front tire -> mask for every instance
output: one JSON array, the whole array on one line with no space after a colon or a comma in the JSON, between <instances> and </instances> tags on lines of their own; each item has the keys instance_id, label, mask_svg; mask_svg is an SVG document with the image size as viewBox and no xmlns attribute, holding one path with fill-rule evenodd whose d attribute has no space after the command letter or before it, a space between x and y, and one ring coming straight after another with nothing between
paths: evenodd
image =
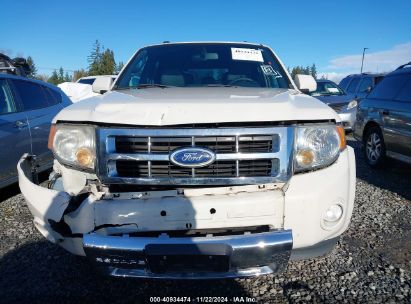
<instances>
[{"instance_id":1,"label":"front tire","mask_svg":"<svg viewBox=\"0 0 411 304\"><path fill-rule=\"evenodd\" d=\"M368 165L374 168L380 168L384 163L386 159L386 151L384 139L381 130L378 126L374 126L367 129L365 133L364 140L364 156L366 161Z\"/></svg>"}]
</instances>

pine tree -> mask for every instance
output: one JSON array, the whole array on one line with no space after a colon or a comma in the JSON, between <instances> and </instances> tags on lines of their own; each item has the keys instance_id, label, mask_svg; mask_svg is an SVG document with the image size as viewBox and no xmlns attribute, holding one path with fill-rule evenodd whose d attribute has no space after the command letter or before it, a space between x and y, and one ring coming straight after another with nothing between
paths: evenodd
<instances>
[{"instance_id":1,"label":"pine tree","mask_svg":"<svg viewBox=\"0 0 411 304\"><path fill-rule=\"evenodd\" d=\"M28 56L26 61L27 61L28 66L30 67L30 71L27 76L31 78L35 78L37 73L37 69L33 60L31 56Z\"/></svg>"},{"instance_id":2,"label":"pine tree","mask_svg":"<svg viewBox=\"0 0 411 304\"><path fill-rule=\"evenodd\" d=\"M47 82L51 83L55 85L59 84L59 75L58 75L56 70L54 70L52 74L48 79Z\"/></svg>"},{"instance_id":3,"label":"pine tree","mask_svg":"<svg viewBox=\"0 0 411 304\"><path fill-rule=\"evenodd\" d=\"M71 82L72 81L72 77L67 73L69 72L66 72L64 78L64 82Z\"/></svg>"},{"instance_id":4,"label":"pine tree","mask_svg":"<svg viewBox=\"0 0 411 304\"><path fill-rule=\"evenodd\" d=\"M81 78L87 76L88 76L88 72L83 69L78 70L74 71L72 80L75 81L76 81Z\"/></svg>"},{"instance_id":5,"label":"pine tree","mask_svg":"<svg viewBox=\"0 0 411 304\"><path fill-rule=\"evenodd\" d=\"M315 63L313 63L310 69L310 74L315 78L313 79L317 79L317 69Z\"/></svg>"},{"instance_id":6,"label":"pine tree","mask_svg":"<svg viewBox=\"0 0 411 304\"><path fill-rule=\"evenodd\" d=\"M291 71L291 75L293 79L294 78L296 74L312 75L316 80L317 78L317 70L315 65L313 62L313 65L311 67L307 66L305 67L301 65L293 67ZM288 69L289 71L289 68Z\"/></svg>"},{"instance_id":7,"label":"pine tree","mask_svg":"<svg viewBox=\"0 0 411 304\"><path fill-rule=\"evenodd\" d=\"M65 81L64 74L64 70L61 66L58 73L58 83L61 83Z\"/></svg>"},{"instance_id":8,"label":"pine tree","mask_svg":"<svg viewBox=\"0 0 411 304\"><path fill-rule=\"evenodd\" d=\"M124 66L124 63L121 61L117 64L115 73L117 74L120 73L120 72Z\"/></svg>"},{"instance_id":9,"label":"pine tree","mask_svg":"<svg viewBox=\"0 0 411 304\"><path fill-rule=\"evenodd\" d=\"M100 63L99 68L99 74L102 75L109 75L114 74L116 68L116 64L114 58L114 53L110 49L106 49L102 54Z\"/></svg>"},{"instance_id":10,"label":"pine tree","mask_svg":"<svg viewBox=\"0 0 411 304\"><path fill-rule=\"evenodd\" d=\"M87 59L89 64L89 69L88 74L91 75L99 75L100 73L100 65L102 54L102 48L100 42L96 40L92 48L91 54L89 55Z\"/></svg>"}]
</instances>

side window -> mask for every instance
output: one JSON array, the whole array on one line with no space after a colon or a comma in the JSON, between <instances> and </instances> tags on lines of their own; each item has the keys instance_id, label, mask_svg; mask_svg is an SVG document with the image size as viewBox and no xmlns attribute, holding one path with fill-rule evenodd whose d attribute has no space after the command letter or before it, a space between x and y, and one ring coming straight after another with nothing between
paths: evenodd
<instances>
[{"instance_id":1,"label":"side window","mask_svg":"<svg viewBox=\"0 0 411 304\"><path fill-rule=\"evenodd\" d=\"M356 89L360 80L360 78L359 77L355 77L351 82L348 87L346 91L348 92L346 93L355 93L356 91Z\"/></svg>"},{"instance_id":2,"label":"side window","mask_svg":"<svg viewBox=\"0 0 411 304\"><path fill-rule=\"evenodd\" d=\"M371 77L364 77L361 82L359 87L358 92L362 92L360 93L367 92L368 90L368 88L372 88L373 85Z\"/></svg>"},{"instance_id":3,"label":"side window","mask_svg":"<svg viewBox=\"0 0 411 304\"><path fill-rule=\"evenodd\" d=\"M49 106L45 94L42 89L40 85L27 81L19 80L13 80L14 85L20 97L25 111L43 108Z\"/></svg>"},{"instance_id":4,"label":"side window","mask_svg":"<svg viewBox=\"0 0 411 304\"><path fill-rule=\"evenodd\" d=\"M47 98L49 105L55 105L62 102L62 99L61 94L54 90L46 87L44 86L42 86L42 87Z\"/></svg>"},{"instance_id":5,"label":"side window","mask_svg":"<svg viewBox=\"0 0 411 304\"><path fill-rule=\"evenodd\" d=\"M2 114L6 114L16 112L17 110L14 102L13 95L9 86L6 80L4 79L0 79L0 115Z\"/></svg>"},{"instance_id":6,"label":"side window","mask_svg":"<svg viewBox=\"0 0 411 304\"><path fill-rule=\"evenodd\" d=\"M408 75L404 74L400 75L398 75L386 76L373 90L369 96L370 98L383 99L392 99L397 95L399 91L404 85L408 78Z\"/></svg>"},{"instance_id":7,"label":"side window","mask_svg":"<svg viewBox=\"0 0 411 304\"><path fill-rule=\"evenodd\" d=\"M50 92L54 99L56 103L61 103L62 101L62 97L61 93L55 90L47 88L48 91Z\"/></svg>"},{"instance_id":8,"label":"side window","mask_svg":"<svg viewBox=\"0 0 411 304\"><path fill-rule=\"evenodd\" d=\"M400 90L396 98L395 98L396 100L410 102L411 104L411 75L409 75L408 80L405 84Z\"/></svg>"}]
</instances>

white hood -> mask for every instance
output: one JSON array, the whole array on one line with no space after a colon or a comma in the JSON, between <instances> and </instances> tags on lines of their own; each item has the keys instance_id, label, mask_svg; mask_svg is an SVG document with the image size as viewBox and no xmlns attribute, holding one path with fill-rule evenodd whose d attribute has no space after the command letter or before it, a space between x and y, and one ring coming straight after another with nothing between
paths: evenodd
<instances>
[{"instance_id":1,"label":"white hood","mask_svg":"<svg viewBox=\"0 0 411 304\"><path fill-rule=\"evenodd\" d=\"M54 118L53 122L62 121L89 122L146 126L159 126L200 123L279 121L309 121L332 119L339 121L338 115L326 105L318 100L294 90L257 88L222 87L188 88L172 88L156 88L136 89L110 92L81 101L64 109Z\"/></svg>"}]
</instances>

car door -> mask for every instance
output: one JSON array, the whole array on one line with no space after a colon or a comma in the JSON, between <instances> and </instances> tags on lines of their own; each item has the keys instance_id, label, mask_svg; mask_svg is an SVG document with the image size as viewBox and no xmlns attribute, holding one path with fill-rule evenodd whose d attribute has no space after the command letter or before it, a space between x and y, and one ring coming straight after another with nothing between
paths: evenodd
<instances>
[{"instance_id":1,"label":"car door","mask_svg":"<svg viewBox=\"0 0 411 304\"><path fill-rule=\"evenodd\" d=\"M375 99L374 107L374 111L378 112L382 126L385 143L388 157L392 153L402 154L405 152L404 148L404 144L407 140L407 127L405 126L407 117L406 110L404 107L405 103L396 99L402 89L408 80L409 76L408 74L401 73L386 76L379 85L374 88L367 98Z\"/></svg>"},{"instance_id":2,"label":"car door","mask_svg":"<svg viewBox=\"0 0 411 304\"><path fill-rule=\"evenodd\" d=\"M36 157L41 170L52 166L53 157L51 152L47 147L48 137L52 120L57 113L62 109L61 103L53 102L51 95L46 87L38 83L27 80L13 80L13 84L19 95L21 103L26 111L30 128L32 144L32 152Z\"/></svg>"},{"instance_id":3,"label":"car door","mask_svg":"<svg viewBox=\"0 0 411 304\"><path fill-rule=\"evenodd\" d=\"M396 139L395 144L391 147L392 152L397 153L410 158L409 161L411 161L411 74L403 74L401 78L407 78L404 85L400 88L398 93L390 103L388 110L387 116L389 117L389 121L391 130L396 134Z\"/></svg>"},{"instance_id":4,"label":"car door","mask_svg":"<svg viewBox=\"0 0 411 304\"><path fill-rule=\"evenodd\" d=\"M5 186L17 181L17 163L20 157L25 153L31 153L31 142L27 117L25 113L20 110L19 105L16 101L15 95L12 90L8 80L5 78L0 78L0 162L0 187Z\"/></svg>"}]
</instances>

